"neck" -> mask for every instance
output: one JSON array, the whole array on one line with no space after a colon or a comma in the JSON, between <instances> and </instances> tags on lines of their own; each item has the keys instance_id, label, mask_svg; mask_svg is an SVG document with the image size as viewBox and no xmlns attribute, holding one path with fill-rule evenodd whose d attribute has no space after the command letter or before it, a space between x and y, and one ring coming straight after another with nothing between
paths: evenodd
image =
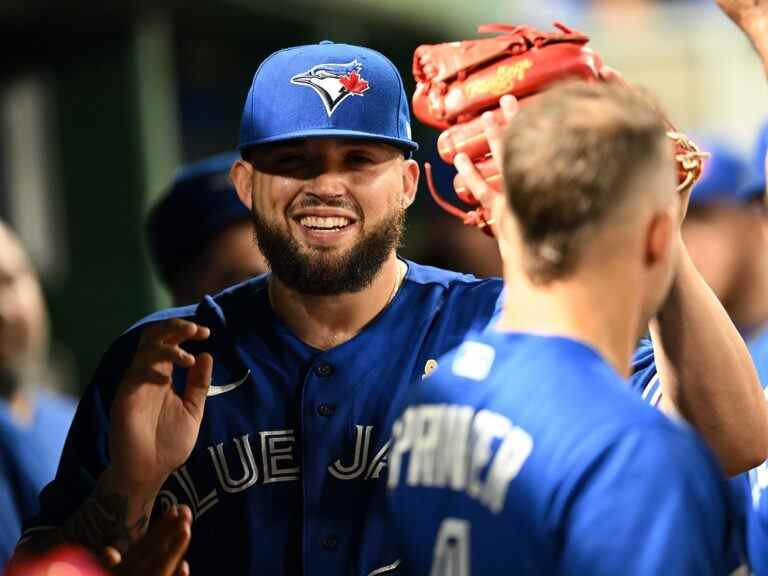
<instances>
[{"instance_id":1,"label":"neck","mask_svg":"<svg viewBox=\"0 0 768 576\"><path fill-rule=\"evenodd\" d=\"M614 266L614 274L607 272L608 265L599 270L583 270L563 281L556 281L544 286L532 284L521 270L507 274L505 269L506 303L498 327L501 331L517 331L565 337L580 341L594 347L610 365L625 378L629 376L631 358L644 323L639 312L633 315L630 311L640 309L639 303L633 302L629 295L633 293L626 278L626 270Z\"/></svg>"},{"instance_id":2,"label":"neck","mask_svg":"<svg viewBox=\"0 0 768 576\"><path fill-rule=\"evenodd\" d=\"M287 286L274 276L269 277L269 289L271 305L276 313L296 336L309 345L322 350L327 350L348 341L357 334L386 307L394 296L405 275L407 267L405 263L398 260L393 251L371 284L360 292L323 296L301 294Z\"/></svg>"}]
</instances>

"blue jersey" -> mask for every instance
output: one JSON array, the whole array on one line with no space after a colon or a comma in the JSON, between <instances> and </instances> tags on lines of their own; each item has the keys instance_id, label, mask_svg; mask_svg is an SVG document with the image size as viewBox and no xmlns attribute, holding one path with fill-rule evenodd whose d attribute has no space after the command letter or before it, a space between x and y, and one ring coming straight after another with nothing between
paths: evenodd
<instances>
[{"instance_id":1,"label":"blue jersey","mask_svg":"<svg viewBox=\"0 0 768 576\"><path fill-rule=\"evenodd\" d=\"M240 574L355 574L364 576L398 562L394 536L384 525L385 477L388 434L408 389L434 367L435 359L460 343L470 329L483 329L496 312L502 284L498 279L486 280L409 263L406 278L392 302L354 339L324 352L301 342L276 316L269 305L266 276L254 279L203 301L199 306L171 310L149 317L120 337L106 353L80 404L67 441L58 475L41 496L42 514L29 525L31 531L62 523L93 490L95 481L108 464L107 441L110 406L123 372L131 361L142 329L154 321L180 316L212 328L209 341L188 345L190 352L209 351L214 357L214 372L197 443L188 461L165 482L155 507L181 502L193 509L193 536L187 559L196 574L215 574L226 568ZM187 371L176 368L173 385L181 392Z\"/></svg>"},{"instance_id":2,"label":"blue jersey","mask_svg":"<svg viewBox=\"0 0 768 576\"><path fill-rule=\"evenodd\" d=\"M33 407L32 420L25 426L15 420L6 402L0 400L0 567L5 566L21 534L22 520L38 511L38 492L54 478L61 451L74 411L74 403L67 398L46 390L37 390L30 400Z\"/></svg>"},{"instance_id":3,"label":"blue jersey","mask_svg":"<svg viewBox=\"0 0 768 576\"><path fill-rule=\"evenodd\" d=\"M312 348L291 333L270 308L264 276L234 287L196 306L166 311L147 318L119 338L107 352L81 402L67 442L57 478L41 495L42 514L29 523L27 534L61 524L93 491L95 480L108 464L107 443L110 406L117 386L134 353L142 329L149 323L172 317L187 318L212 328L208 342L189 344L189 351L209 351L214 357L213 379L197 443L188 461L167 480L159 496L158 506L179 502L190 506L194 516L192 541L187 557L196 574L216 574L225 565L242 574L329 574L360 575L397 573L399 562L396 535L387 526L385 512L385 472L391 426L402 409L407 391L435 367L437 358L462 342L470 330L482 330L498 313L502 282L498 279L482 280L409 262L405 281L391 303L354 338L325 352ZM173 385L181 391L186 370L176 368Z\"/></svg>"},{"instance_id":4,"label":"blue jersey","mask_svg":"<svg viewBox=\"0 0 768 576\"><path fill-rule=\"evenodd\" d=\"M408 574L462 576L511 573L545 575L724 575L728 535L726 485L711 454L689 429L672 422L645 403L593 349L574 340L517 333L488 333L468 341L439 361L440 367L410 394L405 411L394 426L389 461L389 496L393 526L402 539L403 568Z\"/></svg>"},{"instance_id":5,"label":"blue jersey","mask_svg":"<svg viewBox=\"0 0 768 576\"><path fill-rule=\"evenodd\" d=\"M735 504L735 515L740 532L738 551L741 560L745 562L757 576L768 576L768 461L756 468L733 478L730 482L732 494ZM768 330L764 330L748 340L747 344L764 389L768 387Z\"/></svg>"}]
</instances>

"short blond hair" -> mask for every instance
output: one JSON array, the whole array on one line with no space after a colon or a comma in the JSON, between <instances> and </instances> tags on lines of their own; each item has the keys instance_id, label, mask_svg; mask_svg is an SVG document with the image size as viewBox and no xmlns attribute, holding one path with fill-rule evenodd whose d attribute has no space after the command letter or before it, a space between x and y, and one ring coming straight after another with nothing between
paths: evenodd
<instances>
[{"instance_id":1,"label":"short blond hair","mask_svg":"<svg viewBox=\"0 0 768 576\"><path fill-rule=\"evenodd\" d=\"M630 181L639 171L668 153L665 124L660 114L649 104L649 96L636 89L610 83L572 82L558 86L537 97L516 114L505 133L503 145L503 169L508 206L516 218L526 249L525 270L533 282L544 283L567 276L575 267L581 247L582 231L600 220L627 195Z\"/></svg>"}]
</instances>

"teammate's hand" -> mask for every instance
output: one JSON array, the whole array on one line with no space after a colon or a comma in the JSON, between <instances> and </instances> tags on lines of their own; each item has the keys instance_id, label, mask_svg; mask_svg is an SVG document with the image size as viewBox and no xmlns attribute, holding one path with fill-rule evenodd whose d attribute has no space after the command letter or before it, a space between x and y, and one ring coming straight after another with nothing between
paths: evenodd
<instances>
[{"instance_id":1,"label":"teammate's hand","mask_svg":"<svg viewBox=\"0 0 768 576\"><path fill-rule=\"evenodd\" d=\"M106 551L109 558L108 563L118 576L188 576L190 572L188 563L183 558L190 544L192 515L189 507L181 505L170 508L163 516L127 553L124 560L116 549Z\"/></svg>"},{"instance_id":2,"label":"teammate's hand","mask_svg":"<svg viewBox=\"0 0 768 576\"><path fill-rule=\"evenodd\" d=\"M497 194L479 172L472 161L467 155L462 153L457 155L454 160L454 164L458 172L462 177L465 184L471 193L489 212L491 216L491 221L495 220L499 209L496 200L504 195ZM491 154L495 162L499 173L503 173L501 163L503 152L502 137L504 129L504 125L495 120L494 115L490 112L485 112L482 116L485 136L489 144ZM517 112L518 108L517 98L510 95L505 95L500 100L500 106L506 123L509 123Z\"/></svg>"},{"instance_id":3,"label":"teammate's hand","mask_svg":"<svg viewBox=\"0 0 768 576\"><path fill-rule=\"evenodd\" d=\"M110 466L110 478L119 481L121 492L137 497L153 498L169 475L186 461L196 442L212 371L212 357L204 352L196 357L183 350L180 345L187 340L206 340L211 332L208 328L180 319L174 319L149 326L143 332L133 361L123 377L112 406L109 436ZM174 364L188 369L187 380L183 396L179 396L171 385Z\"/></svg>"},{"instance_id":4,"label":"teammate's hand","mask_svg":"<svg viewBox=\"0 0 768 576\"><path fill-rule=\"evenodd\" d=\"M768 20L768 0L716 0L717 4L726 15L738 26L748 34L752 33L759 24Z\"/></svg>"}]
</instances>

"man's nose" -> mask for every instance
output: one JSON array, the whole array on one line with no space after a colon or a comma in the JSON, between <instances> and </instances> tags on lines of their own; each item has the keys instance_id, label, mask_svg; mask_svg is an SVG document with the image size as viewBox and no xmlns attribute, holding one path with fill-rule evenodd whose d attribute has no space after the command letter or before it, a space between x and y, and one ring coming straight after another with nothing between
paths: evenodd
<instances>
[{"instance_id":1,"label":"man's nose","mask_svg":"<svg viewBox=\"0 0 768 576\"><path fill-rule=\"evenodd\" d=\"M341 171L333 169L327 169L316 175L309 185L307 191L311 194L321 197L328 198L343 196L348 192L348 177Z\"/></svg>"}]
</instances>

